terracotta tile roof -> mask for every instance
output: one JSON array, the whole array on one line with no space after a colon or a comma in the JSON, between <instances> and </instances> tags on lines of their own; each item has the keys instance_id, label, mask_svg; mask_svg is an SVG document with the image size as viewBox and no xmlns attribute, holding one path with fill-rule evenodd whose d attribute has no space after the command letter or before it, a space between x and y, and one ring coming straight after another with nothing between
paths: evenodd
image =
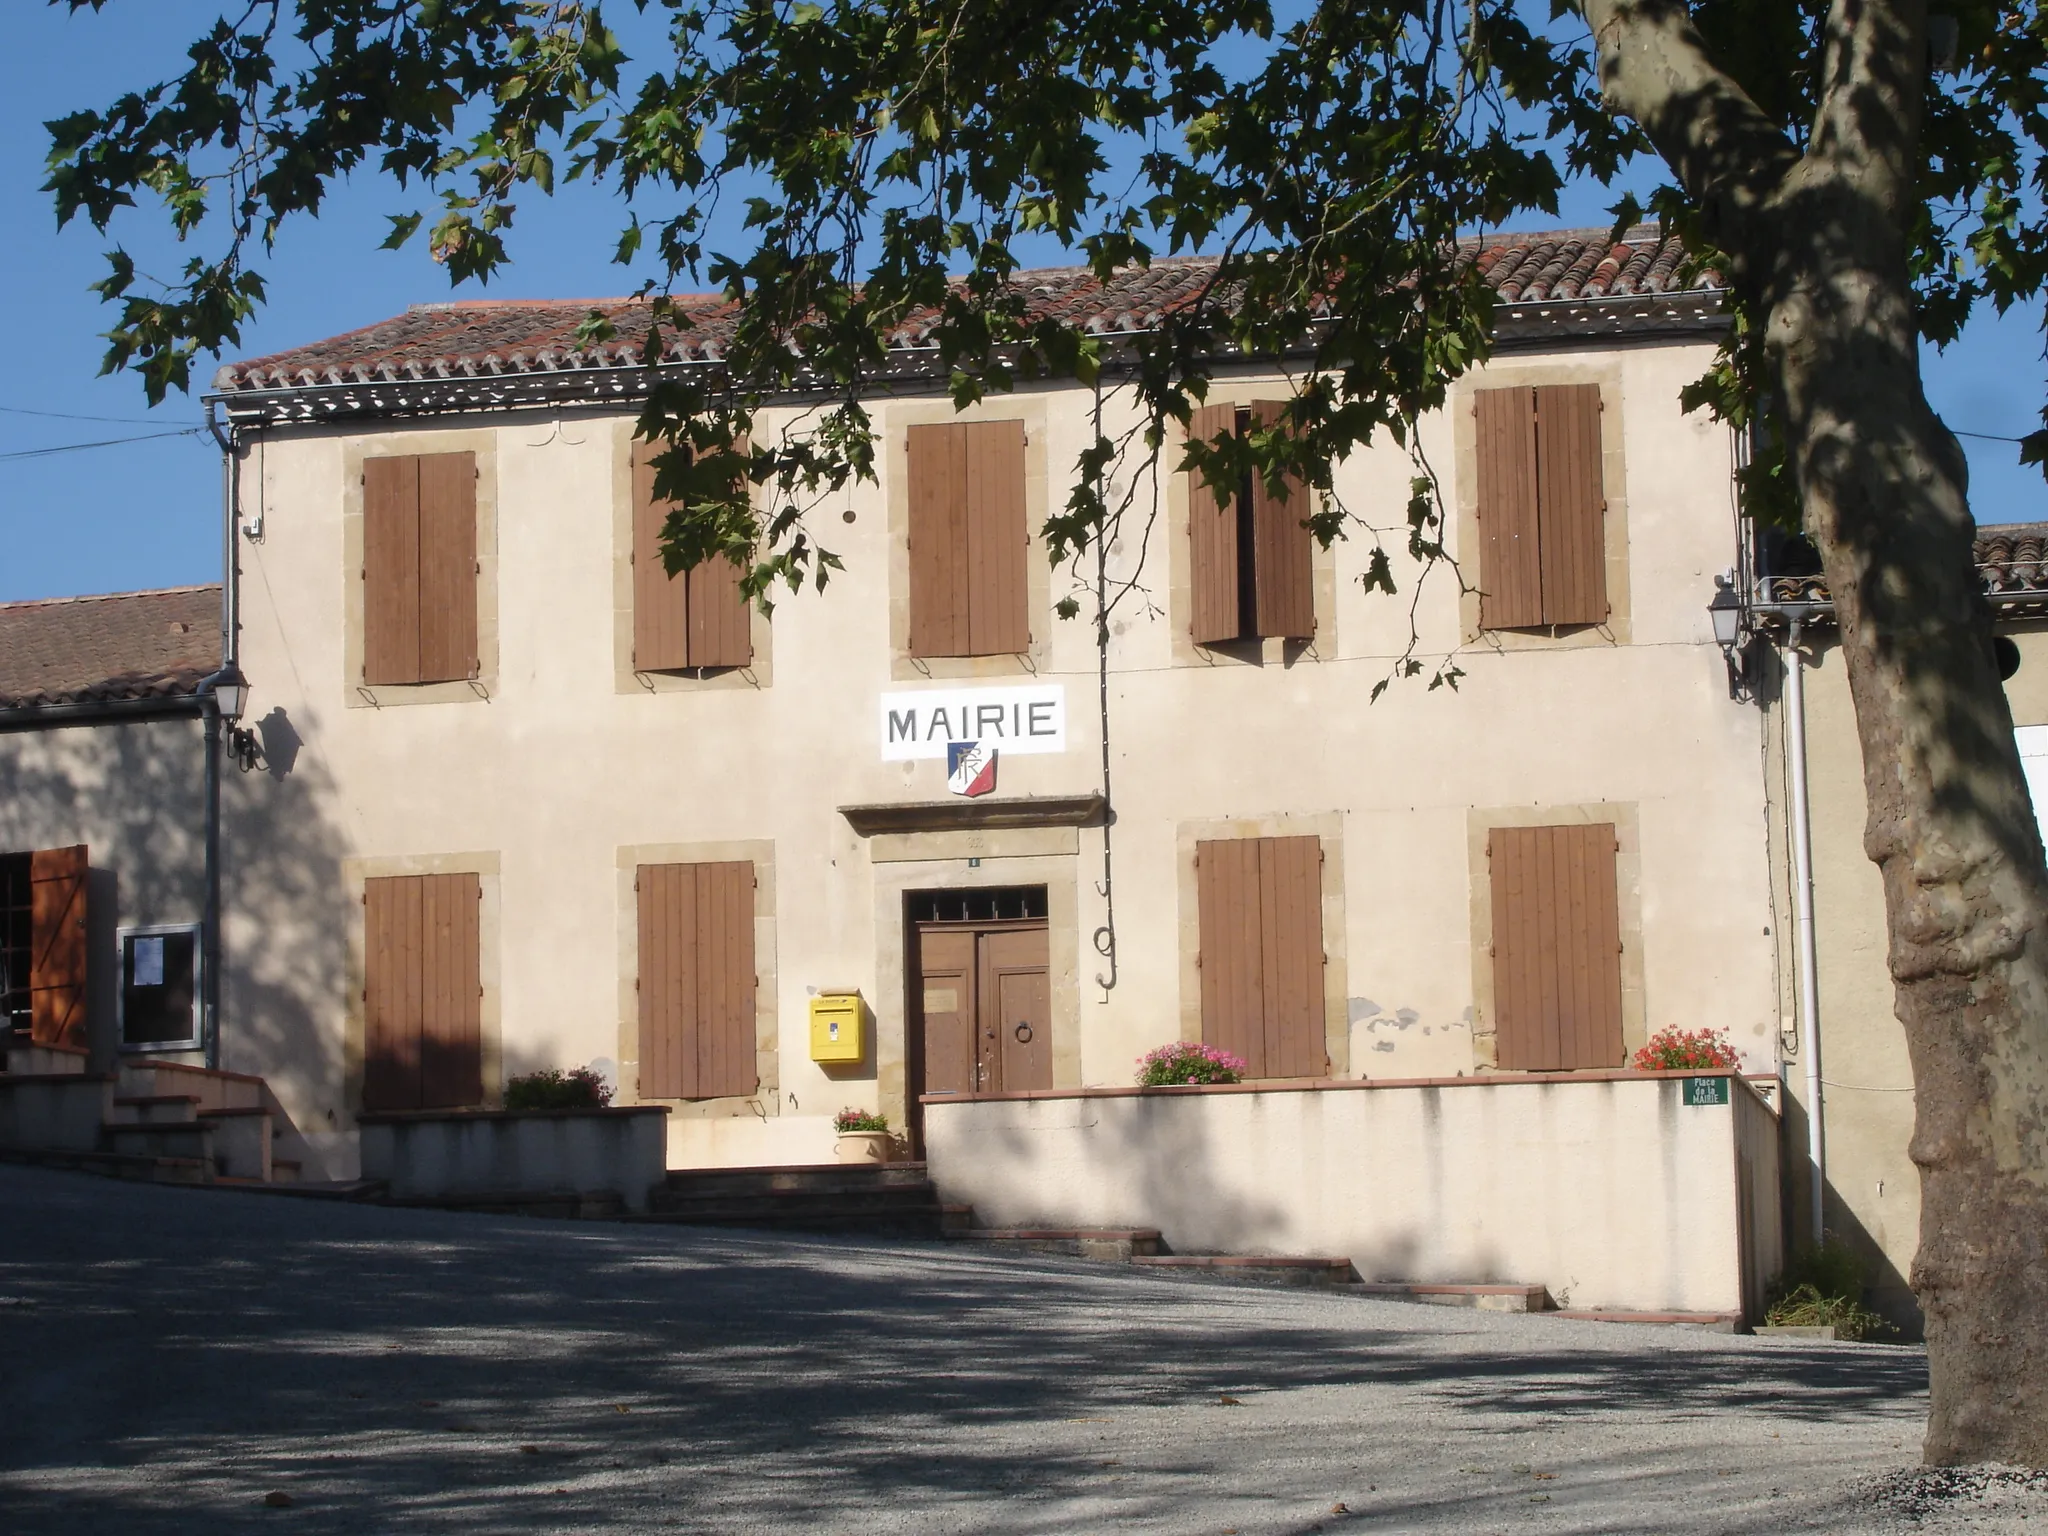
<instances>
[{"instance_id":1,"label":"terracotta tile roof","mask_svg":"<svg viewBox=\"0 0 2048 1536\"><path fill-rule=\"evenodd\" d=\"M647 305L622 298L587 300L474 300L414 305L400 316L306 346L225 366L216 375L214 388L225 393L338 385L478 379L635 365L646 334ZM1581 229L1472 239L1465 247L1506 303L1521 306L1569 301L1610 308L1612 301L1679 295L1718 295L1723 285L1711 271L1680 283L1683 249L1653 226L1640 226L1619 242L1609 242L1607 230ZM1195 303L1216 269L1213 258L1166 258L1099 283L1086 268L1039 269L1016 274L1037 311L1102 333L1146 328ZM670 362L716 361L734 330L735 307L719 295L695 295L678 300L695 327L670 341ZM592 309L604 312L618 332L612 341L581 349L575 333ZM927 343L929 323L912 323L891 338L892 346L913 349Z\"/></svg>"},{"instance_id":2,"label":"terracotta tile roof","mask_svg":"<svg viewBox=\"0 0 2048 1536\"><path fill-rule=\"evenodd\" d=\"M158 590L0 604L0 709L188 695L219 665L221 590L217 584Z\"/></svg>"},{"instance_id":3,"label":"terracotta tile roof","mask_svg":"<svg viewBox=\"0 0 2048 1536\"><path fill-rule=\"evenodd\" d=\"M2048 521L1980 526L1974 544L1976 564L1985 592L2000 609L2048 604ZM1817 574L1765 575L1758 580L1758 600L1769 604L1802 605L1831 608L1832 599L1825 580Z\"/></svg>"}]
</instances>

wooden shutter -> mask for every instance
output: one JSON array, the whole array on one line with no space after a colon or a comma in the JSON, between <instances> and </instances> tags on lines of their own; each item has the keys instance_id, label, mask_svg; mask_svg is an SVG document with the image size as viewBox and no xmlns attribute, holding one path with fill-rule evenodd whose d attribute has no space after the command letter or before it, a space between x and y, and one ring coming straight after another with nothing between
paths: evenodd
<instances>
[{"instance_id":1,"label":"wooden shutter","mask_svg":"<svg viewBox=\"0 0 2048 1536\"><path fill-rule=\"evenodd\" d=\"M911 426L908 433L908 551L910 574L910 651L916 657L945 657L969 653L968 594L969 551L966 500L966 433L964 424Z\"/></svg>"},{"instance_id":2,"label":"wooden shutter","mask_svg":"<svg viewBox=\"0 0 2048 1536\"><path fill-rule=\"evenodd\" d=\"M640 1091L644 1099L694 1099L746 1096L758 1091L755 1018L754 871L751 862L643 865L637 870L639 949Z\"/></svg>"},{"instance_id":3,"label":"wooden shutter","mask_svg":"<svg viewBox=\"0 0 2048 1536\"><path fill-rule=\"evenodd\" d=\"M1480 529L1481 626L1490 629L1533 627L1545 623L1540 549L1535 390L1524 388L1482 390L1475 393L1478 516Z\"/></svg>"},{"instance_id":4,"label":"wooden shutter","mask_svg":"<svg viewBox=\"0 0 2048 1536\"><path fill-rule=\"evenodd\" d=\"M663 561L659 540L672 504L655 496L653 459L659 451L656 444L634 443L632 453L633 537L633 666L644 671L675 670L690 666L687 581L671 578Z\"/></svg>"},{"instance_id":5,"label":"wooden shutter","mask_svg":"<svg viewBox=\"0 0 2048 1536\"><path fill-rule=\"evenodd\" d=\"M371 684L409 684L467 679L478 673L477 606L476 471L473 453L367 458L364 463L364 680Z\"/></svg>"},{"instance_id":6,"label":"wooden shutter","mask_svg":"<svg viewBox=\"0 0 2048 1536\"><path fill-rule=\"evenodd\" d=\"M39 1044L87 1047L88 851L85 844L33 852L30 857L31 891L31 957L29 983L31 998L31 1039Z\"/></svg>"},{"instance_id":7,"label":"wooden shutter","mask_svg":"<svg viewBox=\"0 0 2048 1536\"><path fill-rule=\"evenodd\" d=\"M1198 645L1234 640L1240 636L1238 518L1235 496L1217 493L1198 472L1189 469L1186 474L1190 545L1191 636ZM1188 436L1192 440L1212 441L1234 429L1235 407L1228 405L1198 407L1191 415Z\"/></svg>"},{"instance_id":8,"label":"wooden shutter","mask_svg":"<svg viewBox=\"0 0 2048 1536\"><path fill-rule=\"evenodd\" d=\"M1489 836L1497 1064L1508 1070L1557 1070L1609 1068L1623 1065L1615 825L1603 824L1493 829Z\"/></svg>"},{"instance_id":9,"label":"wooden shutter","mask_svg":"<svg viewBox=\"0 0 2048 1536\"><path fill-rule=\"evenodd\" d=\"M422 455L419 459L420 682L459 681L478 675L476 491L476 466L472 453Z\"/></svg>"},{"instance_id":10,"label":"wooden shutter","mask_svg":"<svg viewBox=\"0 0 2048 1536\"><path fill-rule=\"evenodd\" d=\"M908 475L911 653L918 657L938 657L1018 653L1029 649L1028 578L1028 522L1025 503L1024 430L1021 420L915 426L909 429Z\"/></svg>"},{"instance_id":11,"label":"wooden shutter","mask_svg":"<svg viewBox=\"0 0 2048 1536\"><path fill-rule=\"evenodd\" d=\"M1324 1040L1321 911L1321 851L1317 837L1210 840L1196 845L1203 1041L1244 1058L1251 1078L1324 1075L1328 1065Z\"/></svg>"},{"instance_id":12,"label":"wooden shutter","mask_svg":"<svg viewBox=\"0 0 2048 1536\"><path fill-rule=\"evenodd\" d=\"M1312 535L1304 524L1311 511L1310 491L1296 480L1289 480L1285 500L1267 488L1262 476L1255 476L1252 491L1252 517L1254 544L1255 628L1259 636L1298 639L1313 639L1315 628L1312 565ZM1254 402L1250 414L1255 425L1277 421L1285 408L1284 402Z\"/></svg>"},{"instance_id":13,"label":"wooden shutter","mask_svg":"<svg viewBox=\"0 0 2048 1536\"><path fill-rule=\"evenodd\" d=\"M466 1107L482 1102L481 1051L480 877L473 873L373 878L365 881L365 1036L364 1109L374 1111Z\"/></svg>"},{"instance_id":14,"label":"wooden shutter","mask_svg":"<svg viewBox=\"0 0 2048 1536\"><path fill-rule=\"evenodd\" d=\"M1275 1077L1321 1077L1327 1070L1323 999L1323 949L1321 925L1321 849L1318 837L1295 837L1258 839L1262 989L1264 1000L1264 1075Z\"/></svg>"},{"instance_id":15,"label":"wooden shutter","mask_svg":"<svg viewBox=\"0 0 2048 1536\"><path fill-rule=\"evenodd\" d=\"M1605 579L1604 494L1600 389L1597 384L1541 386L1534 389L1543 623L1570 625L1605 623L1611 614Z\"/></svg>"},{"instance_id":16,"label":"wooden shutter","mask_svg":"<svg viewBox=\"0 0 2048 1536\"><path fill-rule=\"evenodd\" d=\"M412 684L420 681L420 544L419 461L415 456L368 458L363 463L364 535L364 682L371 684Z\"/></svg>"}]
</instances>

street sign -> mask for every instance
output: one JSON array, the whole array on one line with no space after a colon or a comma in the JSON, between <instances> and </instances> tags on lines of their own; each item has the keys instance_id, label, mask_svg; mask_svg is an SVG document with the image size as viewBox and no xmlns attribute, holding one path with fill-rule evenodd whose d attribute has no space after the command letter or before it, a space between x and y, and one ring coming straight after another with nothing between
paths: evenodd
<instances>
[{"instance_id":1,"label":"street sign","mask_svg":"<svg viewBox=\"0 0 2048 1536\"><path fill-rule=\"evenodd\" d=\"M1700 1107L1726 1105L1731 1102L1731 1080L1724 1076L1709 1077L1688 1077L1681 1080L1682 1102L1689 1107Z\"/></svg>"}]
</instances>

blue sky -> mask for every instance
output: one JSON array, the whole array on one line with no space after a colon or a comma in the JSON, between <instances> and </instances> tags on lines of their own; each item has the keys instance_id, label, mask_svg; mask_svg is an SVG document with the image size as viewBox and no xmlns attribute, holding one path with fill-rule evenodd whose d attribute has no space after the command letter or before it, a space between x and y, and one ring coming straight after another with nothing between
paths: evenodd
<instances>
[{"instance_id":1,"label":"blue sky","mask_svg":"<svg viewBox=\"0 0 2048 1536\"><path fill-rule=\"evenodd\" d=\"M185 46L217 12L217 4L177 0L117 0L100 14L73 14L28 0L10 7L9 46L0 61L0 284L15 296L10 342L13 365L0 379L0 455L197 427L201 416L196 392L149 411L134 377L97 377L109 312L88 289L107 241L80 223L58 234L43 183L47 120L174 74ZM219 458L209 438L191 433L40 457L0 458L0 601L203 582L218 576ZM423 198L368 179L338 192L320 220L291 228L263 266L271 299L246 332L240 355L258 355L374 322L415 302L449 297L447 280L418 243L401 252L379 251L387 214L423 207ZM2045 381L2037 312L1979 321L1948 354L1928 360L1929 395L1952 427L2014 437L2037 425ZM512 298L595 297L632 286L607 255L621 212L609 194L573 186L552 201L529 195L520 205L510 272L470 294ZM1977 517L1984 522L2048 518L2048 485L2005 443L1967 439ZM169 243L146 236L139 222L116 230L146 271L177 259ZM1564 224L1603 224L1611 192L1589 186L1574 192L1563 211Z\"/></svg>"}]
</instances>

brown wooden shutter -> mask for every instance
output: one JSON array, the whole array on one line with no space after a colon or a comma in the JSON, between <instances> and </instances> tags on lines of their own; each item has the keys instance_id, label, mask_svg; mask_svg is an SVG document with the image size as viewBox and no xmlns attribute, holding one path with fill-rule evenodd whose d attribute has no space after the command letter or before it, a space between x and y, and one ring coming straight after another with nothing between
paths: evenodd
<instances>
[{"instance_id":1,"label":"brown wooden shutter","mask_svg":"<svg viewBox=\"0 0 2048 1536\"><path fill-rule=\"evenodd\" d=\"M32 852L30 859L31 889L31 1038L35 1043L87 1047L88 849L84 844Z\"/></svg>"},{"instance_id":2,"label":"brown wooden shutter","mask_svg":"<svg viewBox=\"0 0 2048 1536\"><path fill-rule=\"evenodd\" d=\"M1481 626L1490 629L1533 627L1545 624L1539 518L1535 390L1525 387L1475 392L1478 512L1480 535Z\"/></svg>"},{"instance_id":3,"label":"brown wooden shutter","mask_svg":"<svg viewBox=\"0 0 2048 1536\"><path fill-rule=\"evenodd\" d=\"M364 1109L371 1111L466 1107L482 1102L481 1052L480 877L473 873L373 878L365 881L365 1026Z\"/></svg>"},{"instance_id":4,"label":"brown wooden shutter","mask_svg":"<svg viewBox=\"0 0 2048 1536\"><path fill-rule=\"evenodd\" d=\"M454 681L474 677L479 673L477 593L476 470L474 455L467 452L419 456L419 681Z\"/></svg>"},{"instance_id":5,"label":"brown wooden shutter","mask_svg":"<svg viewBox=\"0 0 2048 1536\"><path fill-rule=\"evenodd\" d=\"M740 588L742 569L730 560L718 557L702 563L689 573L690 665L703 668L744 667L752 663L751 609ZM744 459L750 449L746 436L735 440L734 451ZM743 475L735 488L745 491L749 484Z\"/></svg>"},{"instance_id":6,"label":"brown wooden shutter","mask_svg":"<svg viewBox=\"0 0 2048 1536\"><path fill-rule=\"evenodd\" d=\"M420 1059L422 1108L446 1108L473 1105L482 1101L481 1056L480 877L471 873L422 876L422 989L425 1006L422 1016Z\"/></svg>"},{"instance_id":7,"label":"brown wooden shutter","mask_svg":"<svg viewBox=\"0 0 2048 1536\"><path fill-rule=\"evenodd\" d=\"M937 657L1017 653L1029 649L1028 576L1028 521L1025 502L1024 429L1021 420L915 426L909 429L909 478L910 652L917 657Z\"/></svg>"},{"instance_id":8,"label":"brown wooden shutter","mask_svg":"<svg viewBox=\"0 0 2048 1536\"><path fill-rule=\"evenodd\" d=\"M1244 1058L1251 1078L1322 1076L1328 1069L1324 1027L1320 841L1315 836L1205 841L1196 845L1203 1041Z\"/></svg>"},{"instance_id":9,"label":"brown wooden shutter","mask_svg":"<svg viewBox=\"0 0 2048 1536\"><path fill-rule=\"evenodd\" d=\"M1315 631L1312 561L1313 536L1304 524L1311 511L1310 492L1297 480L1289 480L1285 500L1267 489L1262 476L1255 476L1252 491L1252 520L1254 533L1255 629L1260 636L1299 639L1312 639ZM1284 402L1261 401L1250 406L1254 425L1277 421L1285 408Z\"/></svg>"},{"instance_id":10,"label":"brown wooden shutter","mask_svg":"<svg viewBox=\"0 0 2048 1536\"><path fill-rule=\"evenodd\" d=\"M750 861L692 864L644 865L637 870L639 941L640 1093L648 1099L697 1099L751 1095L758 1090L755 1017L754 872Z\"/></svg>"},{"instance_id":11,"label":"brown wooden shutter","mask_svg":"<svg viewBox=\"0 0 2048 1536\"><path fill-rule=\"evenodd\" d=\"M1276 1077L1321 1077L1328 1067L1324 1025L1320 839L1310 836L1259 839L1261 964L1263 974L1265 1075Z\"/></svg>"},{"instance_id":12,"label":"brown wooden shutter","mask_svg":"<svg viewBox=\"0 0 2048 1536\"><path fill-rule=\"evenodd\" d=\"M370 684L412 684L420 681L420 488L417 456L367 458L363 465L364 519L363 527L364 681Z\"/></svg>"},{"instance_id":13,"label":"brown wooden shutter","mask_svg":"<svg viewBox=\"0 0 2048 1536\"><path fill-rule=\"evenodd\" d=\"M633 666L641 671L677 670L689 666L688 586L685 580L670 578L662 557L660 537L672 504L655 496L653 458L660 452L659 445L635 442L632 451L633 543Z\"/></svg>"},{"instance_id":14,"label":"brown wooden shutter","mask_svg":"<svg viewBox=\"0 0 2048 1536\"><path fill-rule=\"evenodd\" d=\"M1189 512L1191 619L1191 636L1198 645L1234 640L1240 637L1238 519L1235 496L1217 493L1196 470L1185 471ZM1192 412L1187 436L1192 440L1211 441L1234 430L1235 406L1202 406Z\"/></svg>"},{"instance_id":15,"label":"brown wooden shutter","mask_svg":"<svg viewBox=\"0 0 2048 1536\"><path fill-rule=\"evenodd\" d=\"M1203 1043L1242 1057L1252 1078L1265 1076L1264 979L1259 912L1259 863L1256 839L1229 839L1197 843L1197 865L1202 1031Z\"/></svg>"},{"instance_id":16,"label":"brown wooden shutter","mask_svg":"<svg viewBox=\"0 0 2048 1536\"><path fill-rule=\"evenodd\" d=\"M1601 824L1493 829L1489 837L1497 1064L1502 1068L1521 1070L1606 1069L1622 1065L1620 951L1614 824Z\"/></svg>"},{"instance_id":17,"label":"brown wooden shutter","mask_svg":"<svg viewBox=\"0 0 2048 1536\"><path fill-rule=\"evenodd\" d=\"M1605 573L1604 498L1601 395L1598 384L1543 386L1534 389L1537 456L1543 623L1565 625L1605 623L1610 615Z\"/></svg>"},{"instance_id":18,"label":"brown wooden shutter","mask_svg":"<svg viewBox=\"0 0 2048 1536\"><path fill-rule=\"evenodd\" d=\"M1021 420L964 423L969 572L969 655L1015 654L1028 650L1031 640L1028 606L1028 519L1025 494L1025 431Z\"/></svg>"},{"instance_id":19,"label":"brown wooden shutter","mask_svg":"<svg viewBox=\"0 0 2048 1536\"><path fill-rule=\"evenodd\" d=\"M911 426L908 432L908 550L910 574L910 651L919 658L968 654L969 542L967 524L967 477L965 424Z\"/></svg>"}]
</instances>

